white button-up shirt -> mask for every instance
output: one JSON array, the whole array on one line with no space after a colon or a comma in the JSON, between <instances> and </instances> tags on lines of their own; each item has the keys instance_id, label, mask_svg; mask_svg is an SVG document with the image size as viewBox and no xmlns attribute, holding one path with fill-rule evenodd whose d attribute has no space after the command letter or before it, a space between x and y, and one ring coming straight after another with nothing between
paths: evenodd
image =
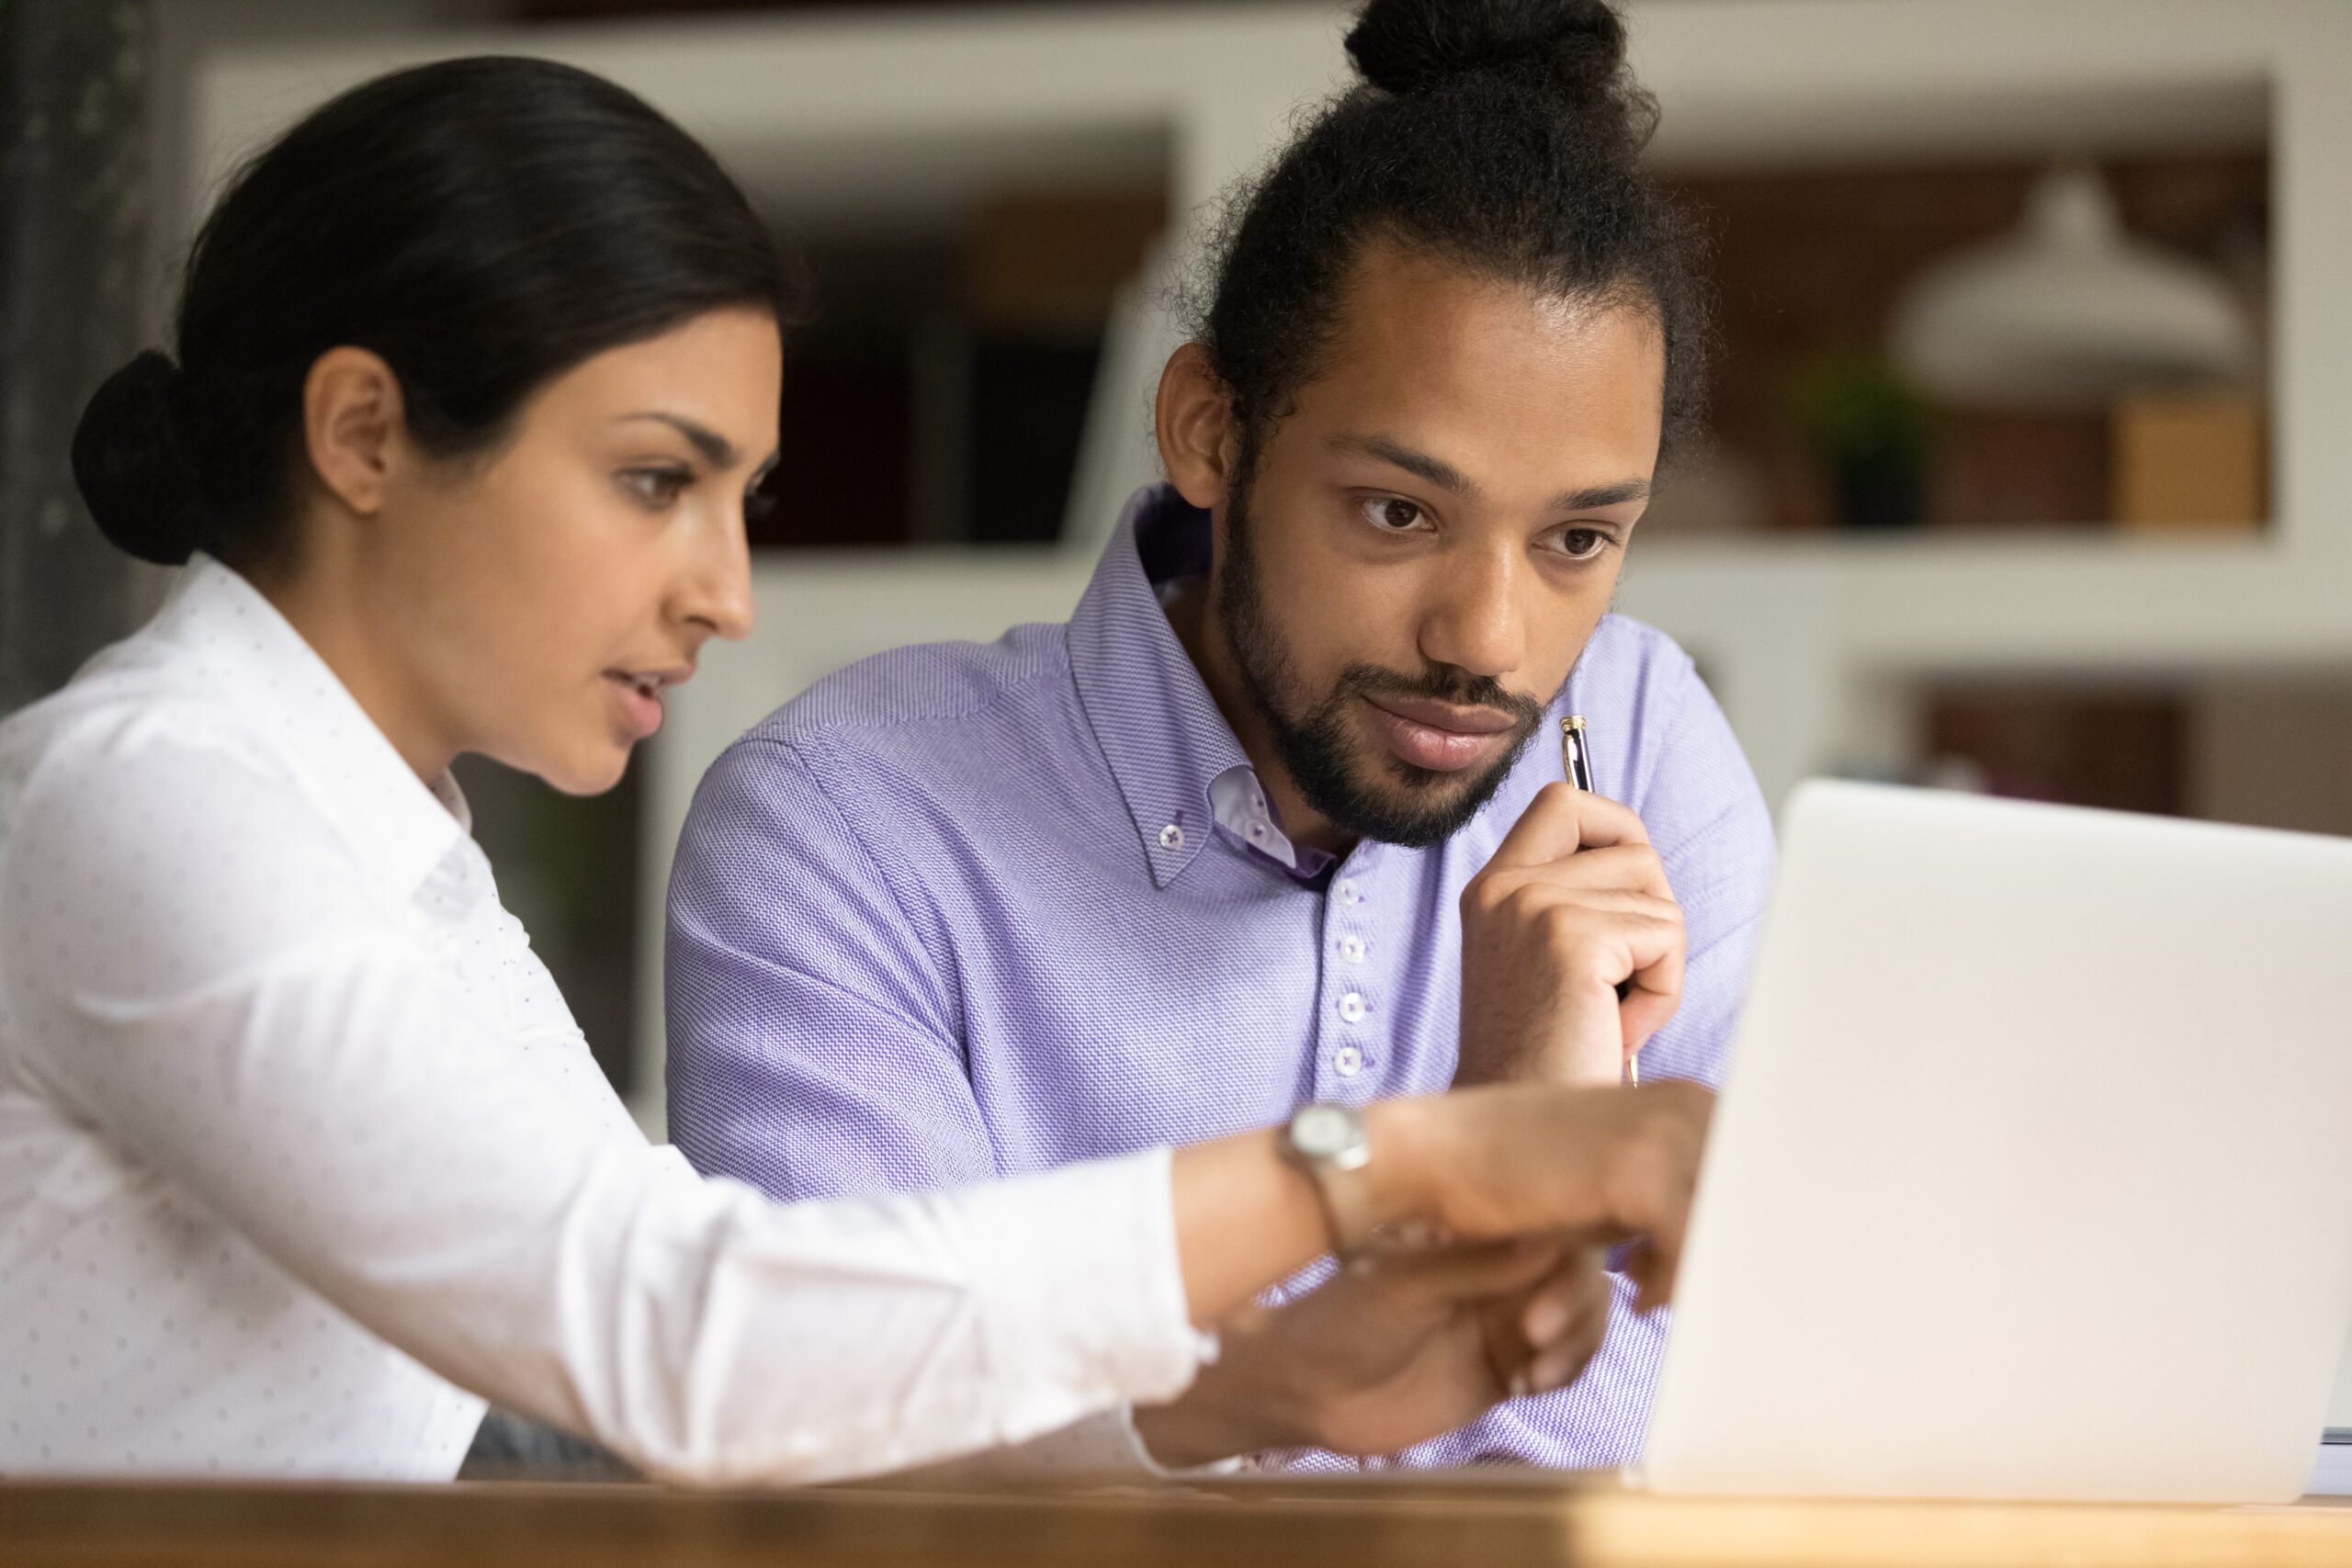
<instances>
[{"instance_id":1,"label":"white button-up shirt","mask_svg":"<svg viewBox=\"0 0 2352 1568\"><path fill-rule=\"evenodd\" d=\"M436 1479L454 1473L489 1397L587 1433L655 1473L701 1481L806 1481L881 1470L1034 1437L1128 1400L1167 1399L1189 1382L1202 1344L1187 1324L1164 1151L943 1195L777 1207L733 1182L704 1182L635 1129L494 886L453 784L424 785L301 638L239 575L199 557L149 627L100 657L64 691L0 726L0 1473L221 1473Z\"/></svg>"}]
</instances>

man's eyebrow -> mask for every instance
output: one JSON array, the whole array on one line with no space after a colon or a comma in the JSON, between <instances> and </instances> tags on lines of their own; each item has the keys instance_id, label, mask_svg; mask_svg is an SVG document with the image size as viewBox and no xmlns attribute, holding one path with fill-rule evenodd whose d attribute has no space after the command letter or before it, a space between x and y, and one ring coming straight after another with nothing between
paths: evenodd
<instances>
[{"instance_id":1,"label":"man's eyebrow","mask_svg":"<svg viewBox=\"0 0 2352 1568\"><path fill-rule=\"evenodd\" d=\"M1577 512L1596 510L1636 501L1646 501L1652 493L1651 482L1645 479L1631 479L1611 483L1563 493L1553 499L1549 510L1564 512Z\"/></svg>"},{"instance_id":2,"label":"man's eyebrow","mask_svg":"<svg viewBox=\"0 0 2352 1568\"><path fill-rule=\"evenodd\" d=\"M1478 488L1456 468L1438 458L1376 435L1343 435L1331 438L1329 446L1336 451L1366 456L1402 469L1457 496L1475 500Z\"/></svg>"},{"instance_id":3,"label":"man's eyebrow","mask_svg":"<svg viewBox=\"0 0 2352 1568\"><path fill-rule=\"evenodd\" d=\"M1334 450L1370 457L1409 472L1452 493L1470 500L1477 497L1477 486L1456 468L1439 458L1377 435L1343 435L1331 438L1329 445ZM1548 510L1566 512L1595 510L1650 498L1652 488L1649 479L1636 478L1561 493L1551 501Z\"/></svg>"},{"instance_id":4,"label":"man's eyebrow","mask_svg":"<svg viewBox=\"0 0 2352 1568\"><path fill-rule=\"evenodd\" d=\"M739 455L734 446L722 435L695 421L666 412L653 411L638 412L621 416L621 422L649 420L667 424L686 437L710 465L722 470L737 464Z\"/></svg>"}]
</instances>

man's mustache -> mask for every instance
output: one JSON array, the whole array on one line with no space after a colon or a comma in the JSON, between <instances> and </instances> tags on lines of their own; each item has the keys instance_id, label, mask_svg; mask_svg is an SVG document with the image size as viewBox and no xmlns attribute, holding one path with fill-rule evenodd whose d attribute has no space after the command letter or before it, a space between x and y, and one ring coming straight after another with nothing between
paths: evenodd
<instances>
[{"instance_id":1,"label":"man's mustache","mask_svg":"<svg viewBox=\"0 0 2352 1568\"><path fill-rule=\"evenodd\" d=\"M1494 677L1479 676L1452 667L1433 666L1416 678L1371 663L1355 663L1343 670L1337 683L1337 692L1430 699L1460 706L1482 706L1511 715L1522 728L1539 722L1545 705L1530 697L1506 690Z\"/></svg>"}]
</instances>

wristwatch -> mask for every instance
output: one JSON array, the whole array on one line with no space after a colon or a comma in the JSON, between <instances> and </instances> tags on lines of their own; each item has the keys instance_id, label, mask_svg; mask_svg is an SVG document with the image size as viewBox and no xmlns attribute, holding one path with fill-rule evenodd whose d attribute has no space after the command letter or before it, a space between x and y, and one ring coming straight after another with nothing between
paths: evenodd
<instances>
[{"instance_id":1,"label":"wristwatch","mask_svg":"<svg viewBox=\"0 0 2352 1568\"><path fill-rule=\"evenodd\" d=\"M1376 1226L1364 1171L1373 1154L1363 1113L1354 1107L1315 1101L1294 1113L1280 1142L1283 1157L1314 1179L1327 1219L1335 1254L1344 1260L1364 1249L1372 1242Z\"/></svg>"}]
</instances>

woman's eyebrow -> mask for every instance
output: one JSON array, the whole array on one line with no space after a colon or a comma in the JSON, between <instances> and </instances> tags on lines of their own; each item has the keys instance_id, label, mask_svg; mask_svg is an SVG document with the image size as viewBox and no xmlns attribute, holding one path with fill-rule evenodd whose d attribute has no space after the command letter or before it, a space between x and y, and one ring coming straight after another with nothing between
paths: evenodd
<instances>
[{"instance_id":1,"label":"woman's eyebrow","mask_svg":"<svg viewBox=\"0 0 2352 1568\"><path fill-rule=\"evenodd\" d=\"M619 422L648 420L664 423L686 437L711 466L723 469L734 467L740 457L735 446L722 435L695 421L682 416L657 411L648 411L620 416Z\"/></svg>"}]
</instances>

